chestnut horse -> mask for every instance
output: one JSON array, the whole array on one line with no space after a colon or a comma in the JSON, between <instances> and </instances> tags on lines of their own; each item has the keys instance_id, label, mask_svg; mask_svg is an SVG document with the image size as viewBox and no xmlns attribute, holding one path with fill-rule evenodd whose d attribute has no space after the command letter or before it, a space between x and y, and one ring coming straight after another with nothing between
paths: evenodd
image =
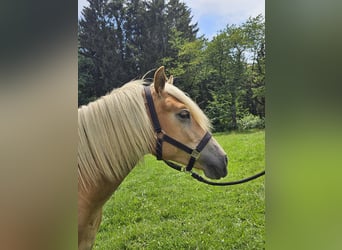
<instances>
[{"instance_id":1,"label":"chestnut horse","mask_svg":"<svg viewBox=\"0 0 342 250\"><path fill-rule=\"evenodd\" d=\"M160 67L155 73L153 82L149 87L144 87L144 80L139 80L130 82L95 101L85 106L80 107L78 111L78 132L79 136L78 155L78 246L79 250L88 250L92 248L101 220L103 206L124 179L144 155L151 153L158 156L157 142L161 135L155 131L152 111L157 117L163 134L180 144L188 148L195 148L201 143L203 149L195 155L191 155L175 145L166 141L159 143L162 148L159 157L164 160L169 160L186 165L193 158L193 167L204 171L205 175L212 179L218 179L227 175L227 157L224 151L210 134L210 123L208 119L196 104L186 95L173 84L173 77L167 78L164 72L164 67ZM148 88L154 111L150 110L147 100L147 93L143 88ZM207 141L203 144L203 137Z\"/></svg>"}]
</instances>

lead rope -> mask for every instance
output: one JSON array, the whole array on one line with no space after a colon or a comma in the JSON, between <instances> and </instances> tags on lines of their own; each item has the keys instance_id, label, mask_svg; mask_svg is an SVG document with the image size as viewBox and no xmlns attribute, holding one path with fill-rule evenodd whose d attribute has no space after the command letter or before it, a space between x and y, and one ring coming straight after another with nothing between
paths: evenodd
<instances>
[{"instance_id":1,"label":"lead rope","mask_svg":"<svg viewBox=\"0 0 342 250\"><path fill-rule=\"evenodd\" d=\"M191 178L192 177L197 180L206 184L216 186L224 186L235 185L245 183L258 178L264 175L265 175L265 170L262 171L252 176L242 179L236 181L224 182L213 182L206 179L196 173L192 171L188 171L183 167L170 161L163 161L170 167L176 170L183 172L187 172L191 174Z\"/></svg>"}]
</instances>

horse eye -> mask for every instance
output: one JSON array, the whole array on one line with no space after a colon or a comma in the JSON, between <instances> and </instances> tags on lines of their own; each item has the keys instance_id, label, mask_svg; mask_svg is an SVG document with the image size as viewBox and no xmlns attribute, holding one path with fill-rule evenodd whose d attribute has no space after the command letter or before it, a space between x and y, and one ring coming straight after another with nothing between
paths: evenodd
<instances>
[{"instance_id":1,"label":"horse eye","mask_svg":"<svg viewBox=\"0 0 342 250\"><path fill-rule=\"evenodd\" d=\"M182 119L190 119L190 112L187 110L183 110L177 115Z\"/></svg>"}]
</instances>

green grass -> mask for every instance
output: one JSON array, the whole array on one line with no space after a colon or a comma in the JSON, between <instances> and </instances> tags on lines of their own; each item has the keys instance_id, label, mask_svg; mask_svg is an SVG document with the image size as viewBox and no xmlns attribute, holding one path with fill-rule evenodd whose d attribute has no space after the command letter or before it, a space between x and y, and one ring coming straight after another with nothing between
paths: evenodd
<instances>
[{"instance_id":1,"label":"green grass","mask_svg":"<svg viewBox=\"0 0 342 250\"><path fill-rule=\"evenodd\" d=\"M145 157L144 163L136 167L125 180L104 207L102 222L95 242L94 249L211 249L265 249L265 212L264 177L242 185L223 187L213 187L199 182L187 175L173 170L149 155ZM233 180L249 176L265 168L264 131L255 131L248 133L215 134L214 136L229 156L228 176L221 181Z\"/></svg>"}]
</instances>

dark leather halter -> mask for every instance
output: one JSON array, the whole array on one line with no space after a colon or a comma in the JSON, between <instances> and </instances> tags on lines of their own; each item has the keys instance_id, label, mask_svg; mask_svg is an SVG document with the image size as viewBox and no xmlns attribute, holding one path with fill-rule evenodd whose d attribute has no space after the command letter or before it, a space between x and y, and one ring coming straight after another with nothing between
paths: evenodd
<instances>
[{"instance_id":1,"label":"dark leather halter","mask_svg":"<svg viewBox=\"0 0 342 250\"><path fill-rule=\"evenodd\" d=\"M171 137L166 134L162 129L160 125L156 111L154 105L153 99L151 93L150 86L144 86L145 93L146 99L150 114L154 129L157 135L156 150L156 154L157 160L162 160L162 146L164 141L184 151L190 155L189 161L185 169L187 171L191 171L195 163L195 161L199 159L201 152L210 140L212 136L209 132L205 134L195 149L191 148ZM171 165L176 166L175 163L168 161L163 160L170 166Z\"/></svg>"},{"instance_id":2,"label":"dark leather halter","mask_svg":"<svg viewBox=\"0 0 342 250\"><path fill-rule=\"evenodd\" d=\"M189 147L169 136L161 128L155 108L150 88L150 86L144 86L145 95L150 114L154 129L157 135L156 150L156 154L157 160L162 160L170 167L179 171L187 172L191 173L191 176L199 181L210 185L219 186L223 186L234 185L244 183L257 178L264 175L266 171L261 171L261 172L247 178L235 181L227 182L212 182L203 178L203 177L194 172L191 171L195 163L195 161L199 159L201 152L210 140L212 136L209 132L207 132L196 147L195 150ZM189 161L186 167L183 167L173 162L164 160L162 158L162 146L164 141L169 143L178 148L184 151L190 155Z\"/></svg>"}]
</instances>

